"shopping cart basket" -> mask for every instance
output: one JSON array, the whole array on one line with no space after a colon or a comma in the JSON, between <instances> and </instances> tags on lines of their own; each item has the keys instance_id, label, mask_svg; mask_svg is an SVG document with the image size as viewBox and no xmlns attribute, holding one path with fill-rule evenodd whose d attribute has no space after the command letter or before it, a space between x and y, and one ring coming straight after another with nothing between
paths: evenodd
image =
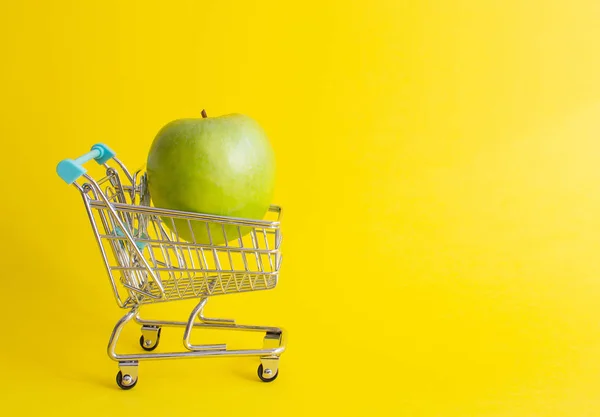
<instances>
[{"instance_id":1,"label":"shopping cart basket","mask_svg":"<svg viewBox=\"0 0 600 417\"><path fill-rule=\"evenodd\" d=\"M88 153L74 160L66 159L57 164L57 174L68 184L74 185L80 192L109 277L117 304L128 311L115 325L108 343L108 355L120 365L116 380L121 389L131 389L137 384L139 360L226 356L255 356L259 358L258 377L265 382L273 381L278 375L279 356L285 351L286 333L282 328L236 324L233 320L204 317L203 311L209 297L220 295L272 289L276 286L281 263L281 207L270 206L267 220L253 220L163 209L152 207L144 170L131 174L110 148L103 144L95 144ZM246 349L228 349L225 344L193 344L191 338L192 330L207 328L241 331L261 332L265 334L262 348ZM139 312L143 305L194 298L199 300L186 321L165 321L141 319ZM141 325L140 345L144 352L123 354L115 352L121 330L132 320ZM158 345L161 334L161 327L183 327L183 342L185 350L163 353L152 352ZM94 181L82 165L93 159L103 167L103 177ZM186 240L179 237L183 230L192 239ZM114 161L114 166L109 166L108 161ZM202 239L196 238L201 230Z\"/></svg>"}]
</instances>

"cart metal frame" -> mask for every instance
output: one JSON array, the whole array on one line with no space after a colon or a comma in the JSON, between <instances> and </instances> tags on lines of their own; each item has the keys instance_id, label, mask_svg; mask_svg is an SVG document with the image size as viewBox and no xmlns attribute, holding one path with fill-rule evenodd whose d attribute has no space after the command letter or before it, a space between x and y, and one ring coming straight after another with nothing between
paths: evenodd
<instances>
[{"instance_id":1,"label":"cart metal frame","mask_svg":"<svg viewBox=\"0 0 600 417\"><path fill-rule=\"evenodd\" d=\"M107 353L120 367L115 381L123 389L131 389L137 384L139 361L166 359L235 356L255 356L259 358L258 377L266 383L277 379L279 371L279 359L286 347L287 337L286 331L279 327L240 325L229 319L209 318L204 315L204 309L209 298L214 296L273 289L277 284L281 263L281 207L271 205L268 215L274 219L257 220L179 211L152 207L145 174L141 169L132 175L109 147L103 144L95 144L88 153L74 160L66 159L57 164L57 173L66 182L79 190L111 284L117 305L128 312L116 323L109 340ZM228 349L226 344L193 344L190 339L193 329L213 329L264 333L262 348ZM141 318L140 311L143 305L177 301L186 299L199 300L186 321L150 320ZM141 326L140 346L144 351L136 353L117 353L116 348L122 330L132 320ZM183 350L170 352L154 352L158 345L163 327L183 328ZM97 181L88 174L83 164L93 159L104 168L104 175ZM182 233L193 238L186 240L180 237ZM109 166L108 161L115 161L116 167Z\"/></svg>"}]
</instances>

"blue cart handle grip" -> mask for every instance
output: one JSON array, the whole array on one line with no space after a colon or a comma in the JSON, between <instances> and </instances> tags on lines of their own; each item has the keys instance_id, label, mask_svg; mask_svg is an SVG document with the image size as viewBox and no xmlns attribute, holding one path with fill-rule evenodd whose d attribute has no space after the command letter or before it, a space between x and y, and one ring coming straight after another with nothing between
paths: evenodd
<instances>
[{"instance_id":1,"label":"blue cart handle grip","mask_svg":"<svg viewBox=\"0 0 600 417\"><path fill-rule=\"evenodd\" d=\"M74 160L70 159L63 159L57 166L56 171L60 178L68 184L72 184L86 172L86 169L82 165L93 159L100 165L105 163L117 154L107 146L100 143L94 145L89 152Z\"/></svg>"}]
</instances>

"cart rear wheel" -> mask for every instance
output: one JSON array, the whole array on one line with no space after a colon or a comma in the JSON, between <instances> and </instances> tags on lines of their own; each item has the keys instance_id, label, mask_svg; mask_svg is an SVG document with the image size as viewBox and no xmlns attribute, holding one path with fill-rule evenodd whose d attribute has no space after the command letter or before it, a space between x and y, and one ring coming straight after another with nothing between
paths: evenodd
<instances>
[{"instance_id":1,"label":"cart rear wheel","mask_svg":"<svg viewBox=\"0 0 600 417\"><path fill-rule=\"evenodd\" d=\"M264 382L271 382L275 380L278 376L278 368L275 373L268 376L265 375L264 369L262 364L260 364L257 371L259 378ZM268 369L267 369L267 374L272 370Z\"/></svg>"},{"instance_id":2,"label":"cart rear wheel","mask_svg":"<svg viewBox=\"0 0 600 417\"><path fill-rule=\"evenodd\" d=\"M161 328L160 327L156 333L156 339L154 343L147 344L147 340L145 339L144 335L141 335L140 340L140 345L144 350L149 351L153 351L158 346L160 339L161 332Z\"/></svg>"},{"instance_id":3,"label":"cart rear wheel","mask_svg":"<svg viewBox=\"0 0 600 417\"><path fill-rule=\"evenodd\" d=\"M126 390L132 389L137 383L137 378L134 379L133 377L127 374L125 375L122 374L122 371L119 371L116 377L116 380L117 384L121 389Z\"/></svg>"}]
</instances>

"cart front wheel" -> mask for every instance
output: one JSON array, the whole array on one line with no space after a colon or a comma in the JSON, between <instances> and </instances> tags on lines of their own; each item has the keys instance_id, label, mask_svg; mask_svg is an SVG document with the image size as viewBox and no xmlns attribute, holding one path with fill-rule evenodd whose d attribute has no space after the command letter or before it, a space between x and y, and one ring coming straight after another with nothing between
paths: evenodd
<instances>
[{"instance_id":1,"label":"cart front wheel","mask_svg":"<svg viewBox=\"0 0 600 417\"><path fill-rule=\"evenodd\" d=\"M278 376L278 369L276 370L274 374L273 373L271 369L266 369L266 372L264 369L263 364L260 364L257 372L260 379L264 382L271 382L275 380Z\"/></svg>"},{"instance_id":2,"label":"cart front wheel","mask_svg":"<svg viewBox=\"0 0 600 417\"><path fill-rule=\"evenodd\" d=\"M126 390L132 389L137 383L137 378L133 378L131 375L127 374L123 375L122 371L119 371L116 377L116 380L117 384L121 389Z\"/></svg>"}]
</instances>

